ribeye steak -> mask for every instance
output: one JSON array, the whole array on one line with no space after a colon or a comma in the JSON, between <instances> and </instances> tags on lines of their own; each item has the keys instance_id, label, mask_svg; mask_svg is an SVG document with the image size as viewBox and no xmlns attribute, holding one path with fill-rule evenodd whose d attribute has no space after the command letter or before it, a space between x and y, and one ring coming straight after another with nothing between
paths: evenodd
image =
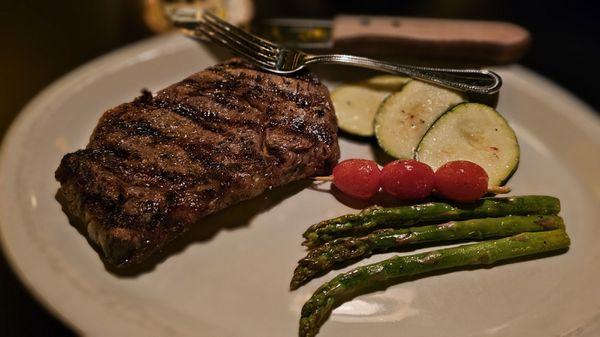
<instances>
[{"instance_id":1,"label":"ribeye steak","mask_svg":"<svg viewBox=\"0 0 600 337\"><path fill-rule=\"evenodd\" d=\"M56 178L61 184L59 194L65 201L67 212L81 219L89 239L99 246L107 261L118 266L139 263L185 231L205 216L238 202L255 197L268 189L317 174L327 174L339 158L336 120L327 88L311 73L305 72L292 76L281 76L265 72L241 59L233 59L195 74L153 95L147 91L131 102L120 105L104 113L85 148L64 156L56 172Z\"/></svg>"}]
</instances>

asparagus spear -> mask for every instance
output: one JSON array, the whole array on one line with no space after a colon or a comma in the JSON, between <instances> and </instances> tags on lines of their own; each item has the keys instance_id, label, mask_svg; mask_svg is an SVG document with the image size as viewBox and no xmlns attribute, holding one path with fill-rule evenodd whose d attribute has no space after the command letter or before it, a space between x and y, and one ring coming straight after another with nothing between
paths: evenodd
<instances>
[{"instance_id":1,"label":"asparagus spear","mask_svg":"<svg viewBox=\"0 0 600 337\"><path fill-rule=\"evenodd\" d=\"M406 256L396 256L380 262L364 266L339 275L319 288L305 304L302 309L299 330L299 337L311 337L317 334L321 326L328 317L333 309L349 299L364 293L379 285L388 285L392 282L399 282L404 277L433 271L466 266L493 264L498 261L562 249L569 246L570 240L563 228L555 230L532 233L522 233L506 238L465 245Z\"/></svg>"},{"instance_id":2,"label":"asparagus spear","mask_svg":"<svg viewBox=\"0 0 600 337\"><path fill-rule=\"evenodd\" d=\"M556 214L560 211L560 203L558 199L550 196L515 196L503 198L486 198L476 203L464 204L453 204L441 202L432 202L409 206L403 206L391 208L373 207L364 210L359 213L346 215L317 223L308 228L303 235L305 239L304 245L312 247L339 237L361 235L382 227L408 227L417 223L429 221L445 221L489 217L500 217L509 215Z\"/></svg>"},{"instance_id":3,"label":"asparagus spear","mask_svg":"<svg viewBox=\"0 0 600 337\"><path fill-rule=\"evenodd\" d=\"M432 225L395 230L391 229L378 230L364 237L351 237L339 238L328 242L310 251L307 256L299 261L291 281L290 288L294 290L308 281L318 274L329 271L337 264L367 257L376 252L383 252L406 245L439 241L455 241L467 239L483 239L495 237L505 237L524 232L534 232L560 228L564 226L561 217L553 215L548 216L540 215L533 216L512 216L496 218L487 218L443 223L438 225Z\"/></svg>"}]
</instances>

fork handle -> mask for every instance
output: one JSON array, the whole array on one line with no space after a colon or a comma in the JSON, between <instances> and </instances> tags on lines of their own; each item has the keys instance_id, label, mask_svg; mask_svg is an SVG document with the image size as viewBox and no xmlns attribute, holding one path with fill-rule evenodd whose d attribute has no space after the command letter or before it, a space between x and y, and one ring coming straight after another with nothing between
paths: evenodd
<instances>
[{"instance_id":1,"label":"fork handle","mask_svg":"<svg viewBox=\"0 0 600 337\"><path fill-rule=\"evenodd\" d=\"M328 55L307 55L305 59L306 64L312 64L316 63L327 64L351 65L376 70L383 71L388 73L404 75L409 77L456 90L481 94L492 94L497 92L500 88L502 84L501 77L493 71L482 69L464 69L440 68L400 65L388 62L358 56L339 54L332 54Z\"/></svg>"}]
</instances>

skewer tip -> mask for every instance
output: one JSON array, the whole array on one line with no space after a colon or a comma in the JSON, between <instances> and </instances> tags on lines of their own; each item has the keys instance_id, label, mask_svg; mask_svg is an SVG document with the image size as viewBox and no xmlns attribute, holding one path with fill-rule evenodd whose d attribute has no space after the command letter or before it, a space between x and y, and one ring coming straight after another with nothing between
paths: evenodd
<instances>
[{"instance_id":1,"label":"skewer tip","mask_svg":"<svg viewBox=\"0 0 600 337\"><path fill-rule=\"evenodd\" d=\"M312 180L315 181L325 182L329 182L333 181L333 176L315 176L317 177L312 177Z\"/></svg>"},{"instance_id":2,"label":"skewer tip","mask_svg":"<svg viewBox=\"0 0 600 337\"><path fill-rule=\"evenodd\" d=\"M511 192L511 188L507 186L490 186L488 187L488 191L489 193L500 194L505 194Z\"/></svg>"}]
</instances>

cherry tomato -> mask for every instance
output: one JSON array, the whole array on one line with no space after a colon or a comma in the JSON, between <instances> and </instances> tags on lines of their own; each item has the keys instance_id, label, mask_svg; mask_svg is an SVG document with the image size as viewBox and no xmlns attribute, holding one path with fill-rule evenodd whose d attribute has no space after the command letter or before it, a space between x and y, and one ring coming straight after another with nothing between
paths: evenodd
<instances>
[{"instance_id":1,"label":"cherry tomato","mask_svg":"<svg viewBox=\"0 0 600 337\"><path fill-rule=\"evenodd\" d=\"M333 172L333 183L339 190L348 195L357 199L366 200L372 198L378 191L380 187L380 178L381 172L377 164L373 160L357 159L350 159L341 162L334 167Z\"/></svg>"},{"instance_id":2,"label":"cherry tomato","mask_svg":"<svg viewBox=\"0 0 600 337\"><path fill-rule=\"evenodd\" d=\"M468 161L451 161L439 167L435 173L435 189L444 197L448 199L460 202L472 202L481 198L487 191L489 177L483 168L475 163Z\"/></svg>"},{"instance_id":3,"label":"cherry tomato","mask_svg":"<svg viewBox=\"0 0 600 337\"><path fill-rule=\"evenodd\" d=\"M397 160L385 165L382 171L381 181L383 190L387 193L402 200L413 200L425 198L431 194L434 186L434 172L428 165L414 160Z\"/></svg>"}]
</instances>

